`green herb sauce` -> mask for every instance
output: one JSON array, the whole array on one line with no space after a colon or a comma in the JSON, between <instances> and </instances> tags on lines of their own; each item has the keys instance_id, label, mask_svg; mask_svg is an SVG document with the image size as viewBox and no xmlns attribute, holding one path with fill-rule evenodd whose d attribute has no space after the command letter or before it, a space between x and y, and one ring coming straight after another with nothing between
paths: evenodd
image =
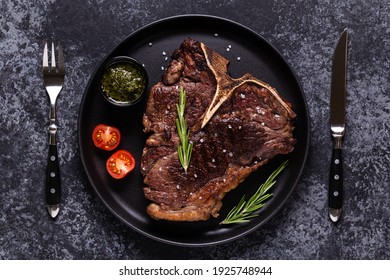
<instances>
[{"instance_id":1,"label":"green herb sauce","mask_svg":"<svg viewBox=\"0 0 390 280\"><path fill-rule=\"evenodd\" d=\"M118 63L106 69L102 76L101 87L103 91L107 96L107 97L115 102L120 103L132 103L138 100L142 94L145 88L146 84L145 78L142 74L141 70L138 65L134 65L123 63Z\"/></svg>"}]
</instances>

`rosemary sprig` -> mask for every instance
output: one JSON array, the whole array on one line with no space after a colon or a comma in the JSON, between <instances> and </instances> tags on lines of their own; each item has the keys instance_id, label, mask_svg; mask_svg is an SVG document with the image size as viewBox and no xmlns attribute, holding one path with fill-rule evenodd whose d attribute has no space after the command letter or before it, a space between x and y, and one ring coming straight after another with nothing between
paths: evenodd
<instances>
[{"instance_id":1,"label":"rosemary sprig","mask_svg":"<svg viewBox=\"0 0 390 280\"><path fill-rule=\"evenodd\" d=\"M245 195L242 197L237 206L233 207L224 220L219 224L223 224L244 223L251 221L249 220L259 215L255 211L261 208L265 205L265 200L269 199L273 194L267 193L272 187L276 183L275 179L279 174L288 164L288 160L286 160L271 174L265 182L261 185L253 196L247 201L245 201Z\"/></svg>"},{"instance_id":2,"label":"rosemary sprig","mask_svg":"<svg viewBox=\"0 0 390 280\"><path fill-rule=\"evenodd\" d=\"M184 114L186 102L186 91L180 86L179 104L177 104L177 111L178 115L176 119L176 125L178 134L180 141L178 148L178 154L179 160L186 173L189 166L192 152L192 148L193 144L189 142L189 131L187 127L186 121L184 117Z\"/></svg>"}]
</instances>

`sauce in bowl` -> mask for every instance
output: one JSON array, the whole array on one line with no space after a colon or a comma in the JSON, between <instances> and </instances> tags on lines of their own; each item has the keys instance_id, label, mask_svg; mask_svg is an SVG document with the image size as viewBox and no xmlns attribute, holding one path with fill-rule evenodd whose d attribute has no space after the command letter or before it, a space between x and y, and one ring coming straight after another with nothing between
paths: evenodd
<instances>
[{"instance_id":1,"label":"sauce in bowl","mask_svg":"<svg viewBox=\"0 0 390 280\"><path fill-rule=\"evenodd\" d=\"M148 81L146 70L137 60L129 57L115 57L107 62L103 68L99 77L99 87L105 98L110 102L116 105L131 105L139 101L146 90Z\"/></svg>"}]
</instances>

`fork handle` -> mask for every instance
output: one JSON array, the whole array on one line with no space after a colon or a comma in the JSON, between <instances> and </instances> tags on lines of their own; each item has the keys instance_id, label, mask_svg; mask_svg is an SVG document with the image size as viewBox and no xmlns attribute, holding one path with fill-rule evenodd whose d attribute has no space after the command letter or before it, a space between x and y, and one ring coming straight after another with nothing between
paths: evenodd
<instances>
[{"instance_id":1,"label":"fork handle","mask_svg":"<svg viewBox=\"0 0 390 280\"><path fill-rule=\"evenodd\" d=\"M55 123L55 119L50 119L50 124L48 129L49 135L49 151L47 164L46 183L46 205L51 206L59 205L61 197L61 186L59 164L58 153L57 149L56 140L57 127ZM51 110L51 114L55 112L55 110Z\"/></svg>"},{"instance_id":2,"label":"fork handle","mask_svg":"<svg viewBox=\"0 0 390 280\"><path fill-rule=\"evenodd\" d=\"M49 144L49 151L47 164L46 183L46 204L50 206L60 204L61 194L61 186L60 175L58 155L57 149L57 145Z\"/></svg>"}]
</instances>

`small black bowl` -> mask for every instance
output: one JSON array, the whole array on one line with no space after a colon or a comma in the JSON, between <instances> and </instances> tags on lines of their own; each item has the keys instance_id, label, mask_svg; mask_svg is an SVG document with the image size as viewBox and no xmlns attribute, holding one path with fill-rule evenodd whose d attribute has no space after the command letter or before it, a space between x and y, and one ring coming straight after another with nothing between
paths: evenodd
<instances>
[{"instance_id":1,"label":"small black bowl","mask_svg":"<svg viewBox=\"0 0 390 280\"><path fill-rule=\"evenodd\" d=\"M114 105L124 107L133 105L142 99L142 97L146 91L148 86L148 75L143 65L135 59L131 57L122 56L118 56L108 60L102 65L98 71L98 88L105 99Z\"/></svg>"}]
</instances>

